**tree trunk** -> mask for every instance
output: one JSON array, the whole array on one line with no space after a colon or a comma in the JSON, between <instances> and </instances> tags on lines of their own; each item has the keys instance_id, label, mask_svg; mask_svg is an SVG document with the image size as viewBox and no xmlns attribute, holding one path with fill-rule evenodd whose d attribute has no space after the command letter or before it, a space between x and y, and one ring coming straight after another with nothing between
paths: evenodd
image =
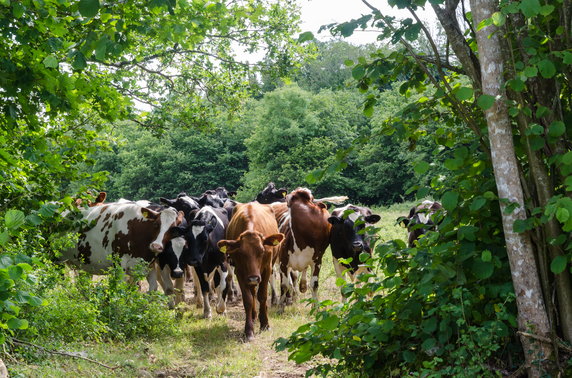
<instances>
[{"instance_id":1,"label":"tree trunk","mask_svg":"<svg viewBox=\"0 0 572 378\"><path fill-rule=\"evenodd\" d=\"M506 95L503 90L504 73L502 49L498 28L491 25L477 30L477 41L481 71L483 93L495 97L495 104L485 111L490 140L492 161L499 197L512 203L516 203L520 206L510 214L505 213L506 203L501 201L500 205L506 245L516 297L518 310L518 322L520 331L533 333L543 338L550 339L551 331L543 299L540 281L530 238L527 233L514 233L513 223L518 219L526 219L523 191L521 186L513 142L513 133L505 101ZM538 377L551 368L549 361L553 356L553 349L551 344L521 335L521 340L530 377ZM471 0L475 30L482 20L490 18L495 11L498 1L492 0Z\"/></svg>"}]
</instances>

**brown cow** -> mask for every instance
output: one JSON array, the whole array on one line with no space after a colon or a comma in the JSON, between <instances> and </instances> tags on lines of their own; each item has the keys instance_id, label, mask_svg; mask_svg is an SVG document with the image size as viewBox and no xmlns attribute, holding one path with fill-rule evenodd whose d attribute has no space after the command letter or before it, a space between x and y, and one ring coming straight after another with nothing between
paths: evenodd
<instances>
[{"instance_id":1,"label":"brown cow","mask_svg":"<svg viewBox=\"0 0 572 378\"><path fill-rule=\"evenodd\" d=\"M310 190L306 188L297 188L286 197L286 204L276 203L272 205L276 213L279 224L279 229L285 236L285 240L279 251L282 296L281 294L280 305L286 304L286 298L294 294L294 284L291 273L293 271L301 271L300 292L306 292L308 285L305 271L310 267L312 271L311 287L313 299L317 301L318 279L323 255L329 243L331 224L327 221L330 215L324 203L315 200Z\"/></svg>"},{"instance_id":2,"label":"brown cow","mask_svg":"<svg viewBox=\"0 0 572 378\"><path fill-rule=\"evenodd\" d=\"M220 240L218 244L219 250L229 254L235 266L236 275L241 289L246 318L245 325L245 334L247 342L254 338L254 320L256 316L255 295L260 303L259 319L261 331L269 328L267 309L268 282L272 271L272 265L277 253L278 246L285 236L279 232L274 214L270 206L252 202L236 205L232 219L227 227L226 236L227 240Z\"/></svg>"}]
</instances>

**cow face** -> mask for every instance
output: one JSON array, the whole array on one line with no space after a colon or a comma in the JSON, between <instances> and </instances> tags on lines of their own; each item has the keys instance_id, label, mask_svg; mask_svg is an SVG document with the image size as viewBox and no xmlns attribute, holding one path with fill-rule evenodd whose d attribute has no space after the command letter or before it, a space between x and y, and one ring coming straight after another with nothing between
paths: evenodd
<instances>
[{"instance_id":1,"label":"cow face","mask_svg":"<svg viewBox=\"0 0 572 378\"><path fill-rule=\"evenodd\" d=\"M158 213L152 210L145 208L141 208L141 212L144 218L153 220L153 228L159 229L157 237L150 245L151 251L156 254L163 252L165 246L170 240L177 235L169 231L174 227L182 223L184 218L184 213L181 211L177 211L173 208L168 208Z\"/></svg>"},{"instance_id":2,"label":"cow face","mask_svg":"<svg viewBox=\"0 0 572 378\"><path fill-rule=\"evenodd\" d=\"M218 246L221 252L227 253L231 255L236 267L237 276L246 279L246 284L250 286L257 286L261 281L261 272L265 264L270 264L272 258L273 248L277 246L284 239L284 235L280 233L271 235L266 237L261 233L256 231L246 231L241 234L237 240L222 240L218 242Z\"/></svg>"},{"instance_id":3,"label":"cow face","mask_svg":"<svg viewBox=\"0 0 572 378\"><path fill-rule=\"evenodd\" d=\"M216 218L213 217L209 220L197 219L192 220L185 236L189 246L188 261L189 265L198 266L202 263L208 247L210 233L215 229L217 222Z\"/></svg>"},{"instance_id":4,"label":"cow face","mask_svg":"<svg viewBox=\"0 0 572 378\"><path fill-rule=\"evenodd\" d=\"M174 208L178 210L183 212L187 221L190 221L189 217L193 210L199 209L199 204L195 200L190 197L186 195L181 195L175 199L168 199L161 197L160 200L161 203Z\"/></svg>"},{"instance_id":5,"label":"cow face","mask_svg":"<svg viewBox=\"0 0 572 378\"><path fill-rule=\"evenodd\" d=\"M434 201L428 201L426 200L417 206L412 208L411 209L408 216L404 218L400 218L401 223L406 226L409 232L408 237L408 243L409 247L413 247L416 240L428 231L436 228L436 224L434 220L434 215L443 209L441 203Z\"/></svg>"},{"instance_id":6,"label":"cow face","mask_svg":"<svg viewBox=\"0 0 572 378\"><path fill-rule=\"evenodd\" d=\"M366 226L376 223L380 220L380 216L375 214L368 215L364 216L359 213L351 210L345 212L342 216L338 216L334 215L328 218L328 222L332 224L331 234L336 236L345 246L344 246L347 250L351 250L355 253L359 253L363 251L370 253L370 248L369 241L365 232Z\"/></svg>"},{"instance_id":7,"label":"cow face","mask_svg":"<svg viewBox=\"0 0 572 378\"><path fill-rule=\"evenodd\" d=\"M283 188L276 189L274 182L270 182L264 190L258 194L255 200L262 204L270 204L274 202L284 202L287 194L287 190Z\"/></svg>"},{"instance_id":8,"label":"cow face","mask_svg":"<svg viewBox=\"0 0 572 378\"><path fill-rule=\"evenodd\" d=\"M181 236L178 236L169 241L166 246L164 251L158 255L158 262L161 269L162 270L169 268L171 278L175 279L183 277L186 264L185 261L185 252L187 251L185 238Z\"/></svg>"}]
</instances>

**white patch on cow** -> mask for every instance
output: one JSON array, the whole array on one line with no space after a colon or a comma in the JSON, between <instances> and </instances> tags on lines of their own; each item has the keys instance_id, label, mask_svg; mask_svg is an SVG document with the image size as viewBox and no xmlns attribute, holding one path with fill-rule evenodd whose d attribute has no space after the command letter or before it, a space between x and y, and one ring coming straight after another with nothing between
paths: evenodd
<instances>
[{"instance_id":1,"label":"white patch on cow","mask_svg":"<svg viewBox=\"0 0 572 378\"><path fill-rule=\"evenodd\" d=\"M428 215L425 213L421 212L417 214L419 219L420 223L425 224L427 224L428 223L430 219Z\"/></svg>"},{"instance_id":2,"label":"white patch on cow","mask_svg":"<svg viewBox=\"0 0 572 378\"><path fill-rule=\"evenodd\" d=\"M221 220L217 214L213 209L211 206L205 206L197 213L197 217L199 217L199 214L203 214L207 213L212 215L216 220L218 224L222 226L223 224L222 220Z\"/></svg>"},{"instance_id":3,"label":"white patch on cow","mask_svg":"<svg viewBox=\"0 0 572 378\"><path fill-rule=\"evenodd\" d=\"M225 290L226 286L226 281L228 274L228 272L223 272L221 267L220 266L215 269L219 272L220 282L217 291L218 300L216 308L217 313L222 314L224 313L226 309L226 305L225 301L223 297L223 291Z\"/></svg>"},{"instance_id":4,"label":"white patch on cow","mask_svg":"<svg viewBox=\"0 0 572 378\"><path fill-rule=\"evenodd\" d=\"M185 241L184 237L178 237L171 240L172 246L173 251L177 259L177 266L174 271L174 272L178 273L182 273L183 271L181 267L181 263L180 259L186 242Z\"/></svg>"},{"instance_id":5,"label":"white patch on cow","mask_svg":"<svg viewBox=\"0 0 572 378\"><path fill-rule=\"evenodd\" d=\"M357 219L361 216L360 212L354 209L351 209L352 204L349 204L343 207L337 208L332 212L332 216L342 217L344 213L348 210L353 210L354 212L348 215L347 218L351 220L351 221L355 223Z\"/></svg>"},{"instance_id":6,"label":"white patch on cow","mask_svg":"<svg viewBox=\"0 0 572 378\"><path fill-rule=\"evenodd\" d=\"M147 200L137 200L139 201L135 201L135 205L136 204L139 206L143 207L147 207L151 205L151 202Z\"/></svg>"},{"instance_id":7,"label":"white patch on cow","mask_svg":"<svg viewBox=\"0 0 572 378\"><path fill-rule=\"evenodd\" d=\"M140 258L136 258L131 256L126 255L122 255L124 256L121 256L120 265L125 271L129 271L130 269L134 267L138 264L142 262L144 262L144 260Z\"/></svg>"},{"instance_id":8,"label":"white patch on cow","mask_svg":"<svg viewBox=\"0 0 572 378\"><path fill-rule=\"evenodd\" d=\"M194 225L191 230L192 230L193 237L196 239L203 231L205 227L206 226L200 226Z\"/></svg>"},{"instance_id":9,"label":"white patch on cow","mask_svg":"<svg viewBox=\"0 0 572 378\"><path fill-rule=\"evenodd\" d=\"M198 208L199 206L198 204L195 200L188 196L181 196L183 197L178 197L182 200L192 206Z\"/></svg>"},{"instance_id":10,"label":"white patch on cow","mask_svg":"<svg viewBox=\"0 0 572 378\"><path fill-rule=\"evenodd\" d=\"M172 208L168 208L160 212L160 221L161 225L159 233L156 239L151 243L151 247L156 244L162 246L163 241L164 237L167 232L174 224L178 216L178 212Z\"/></svg>"}]
</instances>

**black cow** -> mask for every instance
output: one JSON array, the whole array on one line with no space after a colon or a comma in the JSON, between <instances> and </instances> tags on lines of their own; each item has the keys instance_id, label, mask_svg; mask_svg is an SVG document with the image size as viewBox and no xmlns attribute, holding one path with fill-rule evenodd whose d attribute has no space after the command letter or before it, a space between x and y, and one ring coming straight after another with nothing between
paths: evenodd
<instances>
[{"instance_id":1,"label":"black cow","mask_svg":"<svg viewBox=\"0 0 572 378\"><path fill-rule=\"evenodd\" d=\"M375 214L368 208L349 204L333 210L331 215L327 220L332 224L332 228L330 232L330 243L332 252L334 259L334 266L338 277L343 277L343 273L347 268L352 280L363 270L359 260L359 255L363 252L371 254L371 250L368 235L365 234L365 228L376 223L380 220L380 216ZM339 262L338 259L351 259L349 265Z\"/></svg>"},{"instance_id":2,"label":"black cow","mask_svg":"<svg viewBox=\"0 0 572 378\"><path fill-rule=\"evenodd\" d=\"M228 218L225 210L216 208L210 206L206 206L196 212L188 227L184 229L184 236L187 243L187 256L186 261L195 268L199 282L194 285L200 284L200 291L197 286L197 295L202 294L204 309L204 318L211 318L211 311L209 299L210 281L213 280L218 296L218 301L216 309L218 313L224 313L226 308L225 300L228 293L227 284L233 278L229 274L228 265L225 254L220 251L217 245L218 241L224 238L226 228L228 224Z\"/></svg>"},{"instance_id":3,"label":"black cow","mask_svg":"<svg viewBox=\"0 0 572 378\"><path fill-rule=\"evenodd\" d=\"M439 222L434 220L434 215L443 209L441 202L425 200L420 204L412 208L411 209L407 217L399 219L408 230L408 247L413 248L417 239L428 231L436 228L436 226Z\"/></svg>"},{"instance_id":4,"label":"black cow","mask_svg":"<svg viewBox=\"0 0 572 378\"><path fill-rule=\"evenodd\" d=\"M286 202L286 196L289 192L284 188L276 189L275 184L271 182L257 195L255 200L262 204L270 204L276 202Z\"/></svg>"}]
</instances>

